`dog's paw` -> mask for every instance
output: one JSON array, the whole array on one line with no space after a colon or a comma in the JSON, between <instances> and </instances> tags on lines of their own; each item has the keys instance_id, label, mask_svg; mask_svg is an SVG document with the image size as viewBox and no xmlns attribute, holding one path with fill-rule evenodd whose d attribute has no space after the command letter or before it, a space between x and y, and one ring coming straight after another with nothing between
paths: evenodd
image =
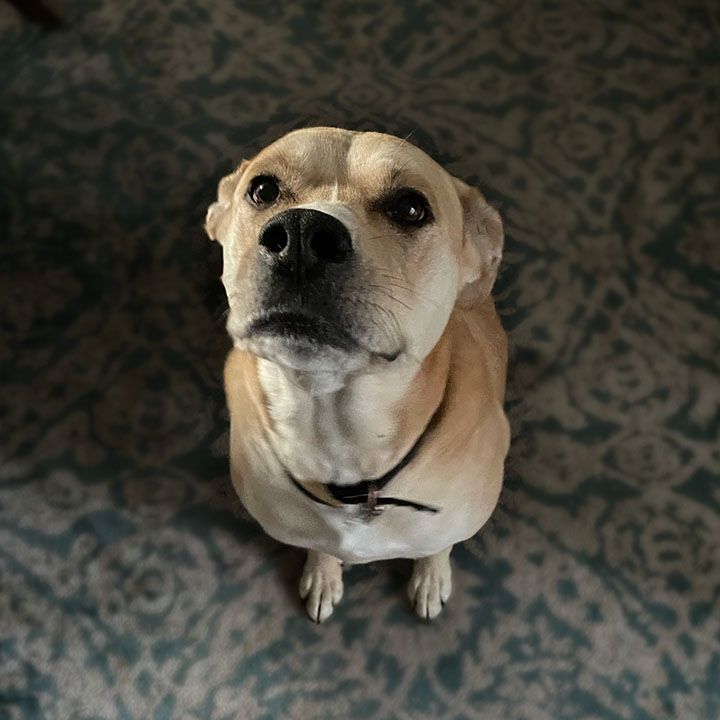
<instances>
[{"instance_id":1,"label":"dog's paw","mask_svg":"<svg viewBox=\"0 0 720 720\"><path fill-rule=\"evenodd\" d=\"M412 575L408 587L408 595L416 613L421 619L433 619L439 615L444 604L450 596L452 588L451 569L448 550L428 557L415 560Z\"/></svg>"},{"instance_id":2,"label":"dog's paw","mask_svg":"<svg viewBox=\"0 0 720 720\"><path fill-rule=\"evenodd\" d=\"M306 609L309 616L314 622L319 623L324 621L332 614L334 607L340 600L343 594L342 567L341 561L330 555L313 551L309 551L300 582L299 589L301 598L306 600Z\"/></svg>"}]
</instances>

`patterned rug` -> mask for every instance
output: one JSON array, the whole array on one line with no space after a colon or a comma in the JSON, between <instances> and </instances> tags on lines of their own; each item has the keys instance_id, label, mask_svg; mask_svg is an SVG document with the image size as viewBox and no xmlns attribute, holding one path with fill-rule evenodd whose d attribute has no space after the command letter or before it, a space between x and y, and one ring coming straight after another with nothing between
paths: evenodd
<instances>
[{"instance_id":1,"label":"patterned rug","mask_svg":"<svg viewBox=\"0 0 720 720\"><path fill-rule=\"evenodd\" d=\"M720 143L720 13L715 3L642 0L432 2L288 2L55 0L64 27L48 32L25 22L7 2L0 10L0 719L207 720L310 718L541 720L712 720L720 717ZM226 349L217 253L200 229L218 178L240 160L292 127L323 123L407 135L455 173L481 187L506 218L507 246L496 299L513 347L508 407L514 434L503 501L489 526L454 552L454 594L440 619L429 625L414 618L403 591L411 570L407 561L355 567L346 573L345 598L327 625L308 622L296 593L303 553L271 541L237 506L229 487L221 368Z\"/></svg>"}]
</instances>

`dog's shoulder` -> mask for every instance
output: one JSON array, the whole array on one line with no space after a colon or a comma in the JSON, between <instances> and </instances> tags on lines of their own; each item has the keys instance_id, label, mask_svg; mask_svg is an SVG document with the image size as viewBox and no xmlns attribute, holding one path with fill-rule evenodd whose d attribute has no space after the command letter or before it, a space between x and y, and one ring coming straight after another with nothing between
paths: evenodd
<instances>
[{"instance_id":1,"label":"dog's shoulder","mask_svg":"<svg viewBox=\"0 0 720 720\"><path fill-rule=\"evenodd\" d=\"M507 362L507 338L494 305L492 298L488 298L480 305L466 309L456 309L450 320L452 337L453 357L452 371L455 385L462 387L477 395L479 401L484 402L491 399L502 404L504 399Z\"/></svg>"},{"instance_id":2,"label":"dog's shoulder","mask_svg":"<svg viewBox=\"0 0 720 720\"><path fill-rule=\"evenodd\" d=\"M256 356L238 349L233 349L229 354L226 360L224 370L224 385L229 412L234 421L241 420L247 423L256 424L261 427L267 427L269 420L266 402L259 381Z\"/></svg>"}]
</instances>

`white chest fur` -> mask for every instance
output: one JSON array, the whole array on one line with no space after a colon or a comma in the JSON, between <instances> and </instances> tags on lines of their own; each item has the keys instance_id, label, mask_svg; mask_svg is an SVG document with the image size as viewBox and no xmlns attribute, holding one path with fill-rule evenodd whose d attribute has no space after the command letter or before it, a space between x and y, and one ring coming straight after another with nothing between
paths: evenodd
<instances>
[{"instance_id":1,"label":"white chest fur","mask_svg":"<svg viewBox=\"0 0 720 720\"><path fill-rule=\"evenodd\" d=\"M394 461L393 422L391 409L407 386L407 380L396 376L388 389L387 377L382 382L372 377L363 377L346 384L339 390L332 389L332 380L324 387L310 387L300 378L272 363L260 360L258 364L259 381L268 401L268 409L272 424L272 439L275 452L282 463L297 479L348 484L383 474ZM379 381L384 392L374 392Z\"/></svg>"}]
</instances>

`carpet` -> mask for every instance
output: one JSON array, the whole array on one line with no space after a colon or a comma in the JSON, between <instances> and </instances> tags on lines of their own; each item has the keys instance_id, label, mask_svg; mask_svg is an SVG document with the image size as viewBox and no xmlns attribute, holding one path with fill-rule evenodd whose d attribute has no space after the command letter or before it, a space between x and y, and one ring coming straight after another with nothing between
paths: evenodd
<instances>
[{"instance_id":1,"label":"carpet","mask_svg":"<svg viewBox=\"0 0 720 720\"><path fill-rule=\"evenodd\" d=\"M720 144L720 13L714 3L641 0L430 2L285 2L56 0L63 26L50 31L28 23L6 2L0 11L0 719L227 720L238 718L408 718L508 720L713 720L720 717ZM270 540L241 509L230 491L221 368L226 350L217 249L203 236L202 219L222 174L291 128L314 124L383 130L408 137L454 173L481 188L505 218L506 248L495 298L512 346L507 407L514 433L501 505L482 532L453 551L454 594L438 621L422 624L411 612L404 591L411 567L404 561L353 567L345 575L345 597L328 624L309 623L296 593L303 553Z\"/></svg>"}]
</instances>

